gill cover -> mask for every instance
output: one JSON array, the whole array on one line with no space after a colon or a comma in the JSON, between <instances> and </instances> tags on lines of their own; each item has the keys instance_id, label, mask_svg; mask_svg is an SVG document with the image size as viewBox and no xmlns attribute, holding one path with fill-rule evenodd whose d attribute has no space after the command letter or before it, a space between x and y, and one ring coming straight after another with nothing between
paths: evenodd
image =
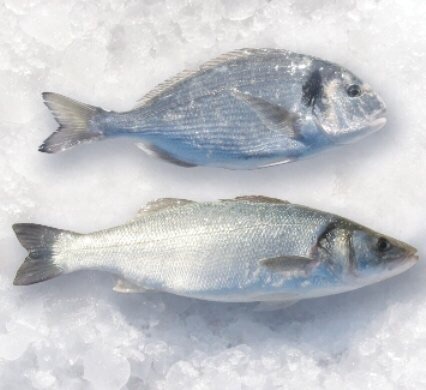
<instances>
[{"instance_id":1,"label":"gill cover","mask_svg":"<svg viewBox=\"0 0 426 390\"><path fill-rule=\"evenodd\" d=\"M303 87L302 101L305 105L312 107L312 115L318 127L322 129L331 141L338 144L345 144L354 142L361 138L378 130L386 123L385 115L386 109L383 100L374 92L370 86L364 83L357 77L348 71L340 67L332 66L327 67L323 66L313 71Z\"/></svg>"},{"instance_id":2,"label":"gill cover","mask_svg":"<svg viewBox=\"0 0 426 390\"><path fill-rule=\"evenodd\" d=\"M328 263L329 267L333 268L335 273L340 273L353 268L353 262L354 258L353 247L351 241L351 231L345 227L342 223L332 222L328 224L319 238L316 245L313 249L313 256L317 258L320 262Z\"/></svg>"}]
</instances>

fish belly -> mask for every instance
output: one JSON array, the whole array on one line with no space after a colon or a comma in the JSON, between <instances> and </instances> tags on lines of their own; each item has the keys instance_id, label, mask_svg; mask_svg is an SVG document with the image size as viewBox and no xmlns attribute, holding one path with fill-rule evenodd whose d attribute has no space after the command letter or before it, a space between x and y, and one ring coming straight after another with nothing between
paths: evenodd
<instances>
[{"instance_id":1,"label":"fish belly","mask_svg":"<svg viewBox=\"0 0 426 390\"><path fill-rule=\"evenodd\" d=\"M196 165L216 166L235 169L242 168L255 168L273 163L290 161L296 159L308 148L304 143L288 137L284 132L267 127L250 107L226 93L219 96L206 96L197 100L189 106L180 106L171 108L158 117L152 117L147 120L146 128L140 135L142 141L166 152L179 160Z\"/></svg>"}]
</instances>

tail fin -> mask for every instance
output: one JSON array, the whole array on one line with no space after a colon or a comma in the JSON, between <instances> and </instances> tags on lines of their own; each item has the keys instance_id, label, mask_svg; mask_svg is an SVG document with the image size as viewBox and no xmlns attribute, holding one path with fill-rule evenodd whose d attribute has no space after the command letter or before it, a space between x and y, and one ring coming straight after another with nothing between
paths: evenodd
<instances>
[{"instance_id":1,"label":"tail fin","mask_svg":"<svg viewBox=\"0 0 426 390\"><path fill-rule=\"evenodd\" d=\"M50 109L60 126L56 131L49 136L39 148L39 152L54 153L68 149L78 144L90 142L96 140L102 139L103 135L102 131L91 128L91 123L95 115L105 112L102 109L75 101L59 94L48 92L42 94L46 106Z\"/></svg>"},{"instance_id":2,"label":"tail fin","mask_svg":"<svg viewBox=\"0 0 426 390\"><path fill-rule=\"evenodd\" d=\"M18 270L14 281L14 285L28 285L44 281L56 277L64 272L63 268L55 261L55 256L58 252L55 247L59 238L65 235L73 235L76 233L30 223L13 224L13 229L22 246L29 251L29 255Z\"/></svg>"}]
</instances>

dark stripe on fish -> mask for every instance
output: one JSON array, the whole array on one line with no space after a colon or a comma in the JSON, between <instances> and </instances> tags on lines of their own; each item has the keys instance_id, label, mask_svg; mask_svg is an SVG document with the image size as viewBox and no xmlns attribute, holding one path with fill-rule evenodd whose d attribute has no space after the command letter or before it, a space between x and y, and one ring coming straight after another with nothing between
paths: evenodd
<instances>
[{"instance_id":1,"label":"dark stripe on fish","mask_svg":"<svg viewBox=\"0 0 426 390\"><path fill-rule=\"evenodd\" d=\"M349 255L348 259L349 263L349 269L351 273L356 275L356 268L355 251L352 239L352 231L348 240L349 250Z\"/></svg>"},{"instance_id":2,"label":"dark stripe on fish","mask_svg":"<svg viewBox=\"0 0 426 390\"><path fill-rule=\"evenodd\" d=\"M305 83L302 88L303 95L302 96L302 100L303 104L309 107L313 107L317 99L320 98L323 92L322 79L321 75L318 69L312 72L310 76Z\"/></svg>"}]
</instances>

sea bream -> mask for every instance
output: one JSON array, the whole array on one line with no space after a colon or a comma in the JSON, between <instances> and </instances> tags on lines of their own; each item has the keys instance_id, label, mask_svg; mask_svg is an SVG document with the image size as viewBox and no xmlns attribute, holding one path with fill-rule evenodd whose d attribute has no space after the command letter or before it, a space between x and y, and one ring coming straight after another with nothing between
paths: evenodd
<instances>
[{"instance_id":1,"label":"sea bream","mask_svg":"<svg viewBox=\"0 0 426 390\"><path fill-rule=\"evenodd\" d=\"M381 281L409 269L418 259L415 248L336 215L276 199L257 196L248 196L234 199L202 203L181 199L161 199L151 203L141 210L135 219L121 226L88 234L80 234L35 224L20 223L13 226L18 239L30 253L17 272L14 285L29 285L79 270L103 270L117 275L119 279L115 289L122 292L159 291L205 300L227 302L286 302L340 293Z\"/></svg>"},{"instance_id":2,"label":"sea bream","mask_svg":"<svg viewBox=\"0 0 426 390\"><path fill-rule=\"evenodd\" d=\"M353 142L381 128L385 123L385 106L382 100L371 87L345 68L321 59L284 50L270 49L242 49L225 54L202 65L196 70L183 72L159 85L139 102L135 108L127 112L114 112L77 102L58 94L47 92L43 94L44 101L53 114L60 126L38 149L43 152L54 153L68 149L79 144L117 137L129 137L145 152L182 166L211 166L232 169L253 169L294 161L336 146Z\"/></svg>"}]
</instances>

